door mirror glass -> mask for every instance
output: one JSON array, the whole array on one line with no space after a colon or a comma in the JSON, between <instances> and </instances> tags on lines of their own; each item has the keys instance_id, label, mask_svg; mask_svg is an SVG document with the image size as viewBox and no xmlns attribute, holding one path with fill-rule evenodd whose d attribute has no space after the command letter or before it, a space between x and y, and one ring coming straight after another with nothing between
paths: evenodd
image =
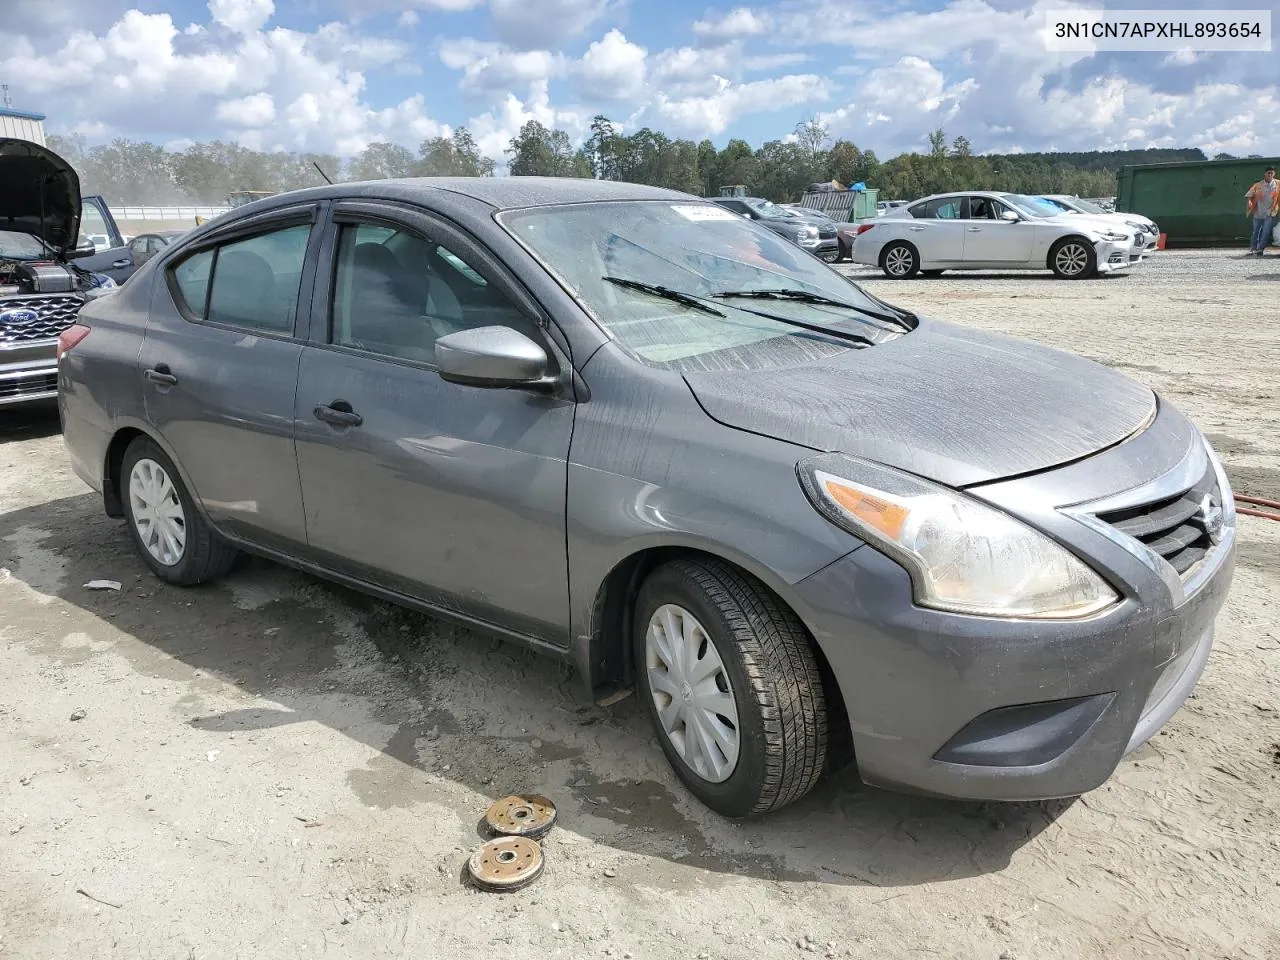
<instances>
[{"instance_id":1,"label":"door mirror glass","mask_svg":"<svg viewBox=\"0 0 1280 960\"><path fill-rule=\"evenodd\" d=\"M1011 210L1006 210L1000 214L1000 220L1008 222L1018 222L1022 219L1017 213Z\"/></svg>"},{"instance_id":2,"label":"door mirror glass","mask_svg":"<svg viewBox=\"0 0 1280 960\"><path fill-rule=\"evenodd\" d=\"M76 259L95 255L97 252L97 248L92 240L85 235L81 234L78 240L76 247L67 254L68 259Z\"/></svg>"},{"instance_id":3,"label":"door mirror glass","mask_svg":"<svg viewBox=\"0 0 1280 960\"><path fill-rule=\"evenodd\" d=\"M548 366L548 355L542 347L520 332L506 326L485 326L456 332L439 337L435 342L436 363L441 377L449 382L477 386L502 387L535 384L545 380Z\"/></svg>"}]
</instances>

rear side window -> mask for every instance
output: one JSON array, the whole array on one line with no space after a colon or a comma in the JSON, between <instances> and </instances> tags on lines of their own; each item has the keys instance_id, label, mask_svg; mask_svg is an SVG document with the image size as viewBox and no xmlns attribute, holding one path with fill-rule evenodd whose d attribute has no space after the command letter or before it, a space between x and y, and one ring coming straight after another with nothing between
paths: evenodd
<instances>
[{"instance_id":1,"label":"rear side window","mask_svg":"<svg viewBox=\"0 0 1280 960\"><path fill-rule=\"evenodd\" d=\"M297 312L302 273L311 227L307 225L297 225L227 243L184 259L172 271L184 307L195 317L208 322L249 330L288 335L293 333Z\"/></svg>"},{"instance_id":2,"label":"rear side window","mask_svg":"<svg viewBox=\"0 0 1280 960\"><path fill-rule=\"evenodd\" d=\"M189 312L199 317L204 317L207 302L208 286L215 250L205 250L184 260L174 270L174 276L182 298Z\"/></svg>"}]
</instances>

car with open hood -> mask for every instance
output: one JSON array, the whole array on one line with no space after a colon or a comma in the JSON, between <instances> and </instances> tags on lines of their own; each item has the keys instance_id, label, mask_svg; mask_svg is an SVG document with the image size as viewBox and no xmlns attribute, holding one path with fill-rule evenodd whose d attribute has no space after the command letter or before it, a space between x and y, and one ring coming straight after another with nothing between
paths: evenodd
<instances>
[{"instance_id":1,"label":"car with open hood","mask_svg":"<svg viewBox=\"0 0 1280 960\"><path fill-rule=\"evenodd\" d=\"M415 179L346 183L283 194L235 209L158 252L118 291L90 302L62 341L60 404L68 457L159 579L184 586L218 578L248 551L533 648L573 665L585 699L603 706L636 695L678 777L704 804L729 817L773 811L805 795L848 746L864 781L945 796L1011 801L1076 795L1104 783L1123 757L1154 735L1196 687L1233 574L1236 513L1228 480L1206 437L1171 402L1120 373L1076 355L920 315L883 301L767 228L694 196L653 187L591 180L522 177Z\"/></svg>"},{"instance_id":2,"label":"car with open hood","mask_svg":"<svg viewBox=\"0 0 1280 960\"><path fill-rule=\"evenodd\" d=\"M42 145L22 139L0 138L0 407L56 398L56 343L61 332L71 325L90 292L115 287L114 280L86 267L97 251L87 238L79 243L82 202L78 175L68 162Z\"/></svg>"},{"instance_id":3,"label":"car with open hood","mask_svg":"<svg viewBox=\"0 0 1280 960\"><path fill-rule=\"evenodd\" d=\"M1000 192L980 191L934 195L888 211L884 216L857 225L851 260L865 265L878 266L890 279L937 275L946 270L1050 270L1060 279L1083 279L1126 270L1141 258L1135 247L1135 230L1107 219L1067 213L1036 197Z\"/></svg>"}]
</instances>

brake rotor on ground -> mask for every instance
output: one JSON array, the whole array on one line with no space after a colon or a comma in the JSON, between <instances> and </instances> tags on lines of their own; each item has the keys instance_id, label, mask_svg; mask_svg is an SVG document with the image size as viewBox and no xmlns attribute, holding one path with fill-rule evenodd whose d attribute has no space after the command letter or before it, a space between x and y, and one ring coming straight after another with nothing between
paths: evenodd
<instances>
[{"instance_id":1,"label":"brake rotor on ground","mask_svg":"<svg viewBox=\"0 0 1280 960\"><path fill-rule=\"evenodd\" d=\"M479 848L471 857L468 863L468 872L473 881L483 889L511 891L521 889L536 880L543 870L545 863L540 845L534 840L518 836L502 836L489 841Z\"/></svg>"},{"instance_id":2,"label":"brake rotor on ground","mask_svg":"<svg viewBox=\"0 0 1280 960\"><path fill-rule=\"evenodd\" d=\"M485 819L486 825L493 833L505 836L516 836L538 839L549 833L556 820L557 812L554 803L544 796L531 794L527 795L511 795L497 801L486 812Z\"/></svg>"}]
</instances>

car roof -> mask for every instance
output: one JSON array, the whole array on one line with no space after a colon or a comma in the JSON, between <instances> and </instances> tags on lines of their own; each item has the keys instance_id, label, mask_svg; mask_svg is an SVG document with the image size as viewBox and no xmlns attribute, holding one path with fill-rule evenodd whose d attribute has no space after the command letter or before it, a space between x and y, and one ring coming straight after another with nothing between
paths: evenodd
<instances>
[{"instance_id":1,"label":"car roof","mask_svg":"<svg viewBox=\"0 0 1280 960\"><path fill-rule=\"evenodd\" d=\"M700 201L704 199L682 192L639 184L584 178L506 176L502 177L425 177L345 182L277 194L237 208L237 214L246 209L264 211L302 201L362 197L374 198L391 197L412 201L437 193L449 193L466 197L498 210L572 203L635 200L659 200Z\"/></svg>"}]
</instances>

